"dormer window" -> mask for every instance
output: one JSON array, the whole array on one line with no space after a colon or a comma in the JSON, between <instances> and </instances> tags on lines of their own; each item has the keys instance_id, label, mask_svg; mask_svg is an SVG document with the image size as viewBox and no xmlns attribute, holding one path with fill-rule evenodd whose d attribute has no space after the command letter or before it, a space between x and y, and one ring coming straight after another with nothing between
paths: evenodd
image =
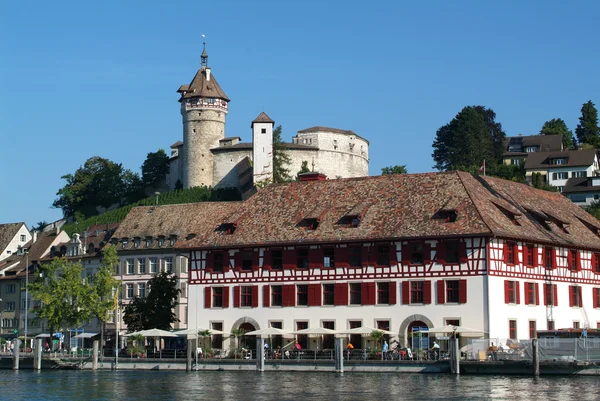
<instances>
[{"instance_id":1,"label":"dormer window","mask_svg":"<svg viewBox=\"0 0 600 401\"><path fill-rule=\"evenodd\" d=\"M147 238L146 241L146 247L151 247L152 243L152 238Z\"/></svg>"},{"instance_id":2,"label":"dormer window","mask_svg":"<svg viewBox=\"0 0 600 401\"><path fill-rule=\"evenodd\" d=\"M229 235L234 233L236 229L236 224L234 223L222 223L218 228L217 226L217 231L223 232L224 234Z\"/></svg>"},{"instance_id":3,"label":"dormer window","mask_svg":"<svg viewBox=\"0 0 600 401\"><path fill-rule=\"evenodd\" d=\"M556 165L562 165L567 164L568 158L561 157L559 158L552 158L551 160L551 164Z\"/></svg>"},{"instance_id":4,"label":"dormer window","mask_svg":"<svg viewBox=\"0 0 600 401\"><path fill-rule=\"evenodd\" d=\"M127 247L128 243L128 240L126 239L125 238L122 242L122 247Z\"/></svg>"},{"instance_id":5,"label":"dormer window","mask_svg":"<svg viewBox=\"0 0 600 401\"><path fill-rule=\"evenodd\" d=\"M600 227L595 226L592 224L578 217L577 217L580 222L589 230L590 230L595 236L600 237Z\"/></svg>"},{"instance_id":6,"label":"dormer window","mask_svg":"<svg viewBox=\"0 0 600 401\"><path fill-rule=\"evenodd\" d=\"M522 214L519 213L515 210L510 210L506 207L504 207L500 205L493 201L492 202L497 209L501 212L516 226L521 226L520 222L518 220L522 219Z\"/></svg>"},{"instance_id":7,"label":"dormer window","mask_svg":"<svg viewBox=\"0 0 600 401\"><path fill-rule=\"evenodd\" d=\"M538 149L540 149L536 146L529 146L525 148L525 152L529 153L538 152Z\"/></svg>"},{"instance_id":8,"label":"dormer window","mask_svg":"<svg viewBox=\"0 0 600 401\"><path fill-rule=\"evenodd\" d=\"M134 240L134 248L138 248L140 244L140 240L139 239L135 239L137 240Z\"/></svg>"},{"instance_id":9,"label":"dormer window","mask_svg":"<svg viewBox=\"0 0 600 401\"><path fill-rule=\"evenodd\" d=\"M456 210L450 209L442 209L440 210L434 214L433 219L448 223L454 223L457 219L457 214Z\"/></svg>"},{"instance_id":10,"label":"dormer window","mask_svg":"<svg viewBox=\"0 0 600 401\"><path fill-rule=\"evenodd\" d=\"M163 238L159 238L158 241L158 246L161 247L165 244L164 243L165 239Z\"/></svg>"},{"instance_id":11,"label":"dormer window","mask_svg":"<svg viewBox=\"0 0 600 401\"><path fill-rule=\"evenodd\" d=\"M356 205L339 220L338 224L347 226L355 228L359 226L362 219L366 213L370 206L370 204L366 203L361 203Z\"/></svg>"},{"instance_id":12,"label":"dormer window","mask_svg":"<svg viewBox=\"0 0 600 401\"><path fill-rule=\"evenodd\" d=\"M304 228L308 230L316 230L319 224L319 221L315 218L304 218L299 222L297 226L300 227Z\"/></svg>"}]
</instances>

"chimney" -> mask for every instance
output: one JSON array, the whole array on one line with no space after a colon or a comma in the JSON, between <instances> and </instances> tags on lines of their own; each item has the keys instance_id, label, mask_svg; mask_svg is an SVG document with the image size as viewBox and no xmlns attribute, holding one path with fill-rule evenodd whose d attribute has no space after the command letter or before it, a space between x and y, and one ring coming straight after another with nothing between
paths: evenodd
<instances>
[{"instance_id":1,"label":"chimney","mask_svg":"<svg viewBox=\"0 0 600 401\"><path fill-rule=\"evenodd\" d=\"M38 238L38 231L36 230L35 229L32 233L32 244L36 242Z\"/></svg>"},{"instance_id":2,"label":"chimney","mask_svg":"<svg viewBox=\"0 0 600 401\"><path fill-rule=\"evenodd\" d=\"M316 172L308 172L299 175L300 181L308 181L325 180L327 179L326 175Z\"/></svg>"},{"instance_id":3,"label":"chimney","mask_svg":"<svg viewBox=\"0 0 600 401\"><path fill-rule=\"evenodd\" d=\"M60 234L60 227L57 225L55 225L55 233L56 235Z\"/></svg>"},{"instance_id":4,"label":"chimney","mask_svg":"<svg viewBox=\"0 0 600 401\"><path fill-rule=\"evenodd\" d=\"M206 74L206 80L209 81L210 81L211 75L211 68L207 67L206 68L205 70Z\"/></svg>"}]
</instances>

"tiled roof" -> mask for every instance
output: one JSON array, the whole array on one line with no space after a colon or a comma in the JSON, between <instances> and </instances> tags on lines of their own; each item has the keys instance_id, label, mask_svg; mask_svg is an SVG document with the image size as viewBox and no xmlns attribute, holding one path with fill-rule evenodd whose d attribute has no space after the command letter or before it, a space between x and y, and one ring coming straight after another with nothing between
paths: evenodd
<instances>
[{"instance_id":1,"label":"tiled roof","mask_svg":"<svg viewBox=\"0 0 600 401\"><path fill-rule=\"evenodd\" d=\"M533 146L538 147L538 152L559 151L563 150L562 143L562 135L532 135L528 136L506 137L503 142L504 156L511 156L520 155L527 156L531 153L525 153L525 148ZM522 138L522 148L520 152L509 152L509 142L511 138Z\"/></svg>"},{"instance_id":2,"label":"tiled roof","mask_svg":"<svg viewBox=\"0 0 600 401\"><path fill-rule=\"evenodd\" d=\"M482 235L506 237L539 242L600 249L600 239L587 228L582 221L593 227L600 227L600 222L558 193L542 191L522 184L490 177L475 177L462 172L392 175L320 181L295 182L267 186L241 205L236 215L236 229L230 234L215 229L222 223L233 223L226 218L212 224L203 224L209 231L190 239L180 238L175 247L183 249L192 248L233 247L276 244L327 243L388 239L429 238ZM323 206L326 213L319 213L319 224L313 231L299 224L303 219L315 217L318 206ZM358 225L354 227L343 218L360 209L361 216ZM448 210L456 211L456 219L453 223L438 217ZM551 222L548 230L536 219L540 215ZM503 209L511 213L519 212L517 226ZM557 217L565 222L567 233L554 223ZM195 232L203 231L199 227Z\"/></svg>"},{"instance_id":3,"label":"tiled roof","mask_svg":"<svg viewBox=\"0 0 600 401\"><path fill-rule=\"evenodd\" d=\"M240 206L242 202L202 202L198 203L136 207L132 209L121 223L113 235L112 241L117 241L117 249L121 250L172 248L171 239L185 238L192 234L201 238L220 224L222 220ZM127 238L127 245L123 245L123 238ZM145 240L152 238L149 246ZM139 240L139 245L135 246L136 239Z\"/></svg>"},{"instance_id":4,"label":"tiled roof","mask_svg":"<svg viewBox=\"0 0 600 401\"><path fill-rule=\"evenodd\" d=\"M351 135L356 135L353 131L349 130L344 130L335 128L320 126L316 126L304 129L298 131L298 133L322 132L328 132L344 134Z\"/></svg>"},{"instance_id":5,"label":"tiled roof","mask_svg":"<svg viewBox=\"0 0 600 401\"><path fill-rule=\"evenodd\" d=\"M548 168L562 168L566 167L589 166L593 164L596 153L596 150L592 149L593 150L578 150L554 152L539 152L529 153L525 163L525 169ZM552 164L552 160L557 158L568 158L567 163L563 164Z\"/></svg>"},{"instance_id":6,"label":"tiled roof","mask_svg":"<svg viewBox=\"0 0 600 401\"><path fill-rule=\"evenodd\" d=\"M596 192L600 191L600 186L596 186L592 185L592 177L582 177L578 178L570 178L568 179L564 188L562 192L563 194L567 193L586 192ZM598 177L595 178L598 179Z\"/></svg>"},{"instance_id":7,"label":"tiled roof","mask_svg":"<svg viewBox=\"0 0 600 401\"><path fill-rule=\"evenodd\" d=\"M253 119L252 123L270 123L274 124L274 122L265 112L261 112L258 117L254 120Z\"/></svg>"},{"instance_id":8,"label":"tiled roof","mask_svg":"<svg viewBox=\"0 0 600 401\"><path fill-rule=\"evenodd\" d=\"M14 261L18 261L18 264L14 266L9 270L19 272L26 270L26 263L28 262L30 266L33 262L38 262L43 259L50 251L50 249L57 237L56 232L40 232L36 241L32 243L31 241L24 245L23 248L29 249L28 255L23 254L19 255L15 254L13 256Z\"/></svg>"},{"instance_id":9,"label":"tiled roof","mask_svg":"<svg viewBox=\"0 0 600 401\"><path fill-rule=\"evenodd\" d=\"M177 91L182 93L182 99L185 98L201 97L206 98L219 98L229 102L230 100L215 79L214 74L210 73L210 80L206 79L206 68L201 68L196 74L192 81L186 89L184 84Z\"/></svg>"},{"instance_id":10,"label":"tiled roof","mask_svg":"<svg viewBox=\"0 0 600 401\"><path fill-rule=\"evenodd\" d=\"M182 146L183 146L183 142L182 141L178 141L174 143L169 147L172 148L176 148Z\"/></svg>"},{"instance_id":11,"label":"tiled roof","mask_svg":"<svg viewBox=\"0 0 600 401\"><path fill-rule=\"evenodd\" d=\"M9 244L12 239L14 238L18 231L25 223L22 222L18 223L14 223L0 224L0 252L4 251Z\"/></svg>"}]
</instances>

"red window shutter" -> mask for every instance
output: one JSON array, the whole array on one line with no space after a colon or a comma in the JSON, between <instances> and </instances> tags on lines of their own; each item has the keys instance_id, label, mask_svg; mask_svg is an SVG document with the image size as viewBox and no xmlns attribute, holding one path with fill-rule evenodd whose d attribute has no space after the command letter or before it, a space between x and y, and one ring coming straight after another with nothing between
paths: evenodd
<instances>
[{"instance_id":1,"label":"red window shutter","mask_svg":"<svg viewBox=\"0 0 600 401\"><path fill-rule=\"evenodd\" d=\"M336 283L334 289L334 304L337 306L343 306L348 305L348 292L349 290L348 283Z\"/></svg>"},{"instance_id":2,"label":"red window shutter","mask_svg":"<svg viewBox=\"0 0 600 401\"><path fill-rule=\"evenodd\" d=\"M335 249L334 253L335 267L349 267L349 251L348 247L344 247L344 248L339 247Z\"/></svg>"},{"instance_id":3,"label":"red window shutter","mask_svg":"<svg viewBox=\"0 0 600 401\"><path fill-rule=\"evenodd\" d=\"M205 287L205 291L204 296L205 294L204 301L204 307L207 308L211 308L212 305L211 300L211 287Z\"/></svg>"},{"instance_id":4,"label":"red window shutter","mask_svg":"<svg viewBox=\"0 0 600 401\"><path fill-rule=\"evenodd\" d=\"M530 303L528 287L528 283L525 283L525 290L524 295L525 301L525 305L529 305Z\"/></svg>"},{"instance_id":5,"label":"red window shutter","mask_svg":"<svg viewBox=\"0 0 600 401\"><path fill-rule=\"evenodd\" d=\"M569 306L572 307L574 306L574 295L575 287L573 286L569 286Z\"/></svg>"},{"instance_id":6,"label":"red window shutter","mask_svg":"<svg viewBox=\"0 0 600 401\"><path fill-rule=\"evenodd\" d=\"M294 250L284 250L282 255L283 259L283 269L291 270L296 269L297 261L296 251Z\"/></svg>"},{"instance_id":7,"label":"red window shutter","mask_svg":"<svg viewBox=\"0 0 600 401\"><path fill-rule=\"evenodd\" d=\"M438 242L436 246L437 251L436 252L436 259L438 264L445 264L446 256L446 252L445 245L443 242L439 241Z\"/></svg>"},{"instance_id":8,"label":"red window shutter","mask_svg":"<svg viewBox=\"0 0 600 401\"><path fill-rule=\"evenodd\" d=\"M242 249L239 249L236 253L234 257L234 270L237 271L241 271L242 267L242 253L243 253Z\"/></svg>"},{"instance_id":9,"label":"red window shutter","mask_svg":"<svg viewBox=\"0 0 600 401\"><path fill-rule=\"evenodd\" d=\"M309 252L309 268L319 268L323 267L324 253L324 252L323 248L319 248L317 249L310 249Z\"/></svg>"},{"instance_id":10,"label":"red window shutter","mask_svg":"<svg viewBox=\"0 0 600 401\"><path fill-rule=\"evenodd\" d=\"M230 294L229 287L224 287L223 290L223 308L229 308L229 298Z\"/></svg>"},{"instance_id":11,"label":"red window shutter","mask_svg":"<svg viewBox=\"0 0 600 401\"><path fill-rule=\"evenodd\" d=\"M264 285L263 288L263 307L270 307L270 286L268 285Z\"/></svg>"},{"instance_id":12,"label":"red window shutter","mask_svg":"<svg viewBox=\"0 0 600 401\"><path fill-rule=\"evenodd\" d=\"M403 245L401 248L401 264L404 265L410 265L411 258L410 251L410 246L408 245Z\"/></svg>"},{"instance_id":13,"label":"red window shutter","mask_svg":"<svg viewBox=\"0 0 600 401\"><path fill-rule=\"evenodd\" d=\"M539 252L541 252L541 259L542 267L546 267L546 248L544 247L540 248L539 247Z\"/></svg>"},{"instance_id":14,"label":"red window shutter","mask_svg":"<svg viewBox=\"0 0 600 401\"><path fill-rule=\"evenodd\" d=\"M431 281L427 280L426 279L423 283L424 300L424 304L431 304L432 294L432 292Z\"/></svg>"},{"instance_id":15,"label":"red window shutter","mask_svg":"<svg viewBox=\"0 0 600 401\"><path fill-rule=\"evenodd\" d=\"M535 303L536 305L540 305L539 292L539 283L535 283Z\"/></svg>"},{"instance_id":16,"label":"red window shutter","mask_svg":"<svg viewBox=\"0 0 600 401\"><path fill-rule=\"evenodd\" d=\"M206 267L206 271L209 272L213 272L214 260L214 254L212 251L208 251L207 254Z\"/></svg>"},{"instance_id":17,"label":"red window shutter","mask_svg":"<svg viewBox=\"0 0 600 401\"><path fill-rule=\"evenodd\" d=\"M375 283L370 283L364 282L361 284L362 300L362 305L370 305L374 304L371 300L372 296L371 295L371 288L370 284L374 284Z\"/></svg>"},{"instance_id":18,"label":"red window shutter","mask_svg":"<svg viewBox=\"0 0 600 401\"><path fill-rule=\"evenodd\" d=\"M258 271L260 267L259 264L259 251L257 250L258 251L253 251L252 256L252 270L254 271Z\"/></svg>"},{"instance_id":19,"label":"red window shutter","mask_svg":"<svg viewBox=\"0 0 600 401\"><path fill-rule=\"evenodd\" d=\"M553 248L552 250L552 254L551 267L553 270L556 266L556 249Z\"/></svg>"},{"instance_id":20,"label":"red window shutter","mask_svg":"<svg viewBox=\"0 0 600 401\"><path fill-rule=\"evenodd\" d=\"M466 242L462 241L460 242L459 243L459 262L462 263L467 263L468 261L467 251L466 246Z\"/></svg>"},{"instance_id":21,"label":"red window shutter","mask_svg":"<svg viewBox=\"0 0 600 401\"><path fill-rule=\"evenodd\" d=\"M597 300L597 296L598 288L593 288L593 294L592 292L593 298L593 308L597 308L598 306Z\"/></svg>"},{"instance_id":22,"label":"red window shutter","mask_svg":"<svg viewBox=\"0 0 600 401\"><path fill-rule=\"evenodd\" d=\"M375 246L371 246L367 247L363 246L359 246L362 248L361 257L361 267L375 266L376 258L377 247Z\"/></svg>"},{"instance_id":23,"label":"red window shutter","mask_svg":"<svg viewBox=\"0 0 600 401\"><path fill-rule=\"evenodd\" d=\"M423 254L424 264L430 264L431 262L431 245L428 243L424 243L422 248L423 250Z\"/></svg>"},{"instance_id":24,"label":"red window shutter","mask_svg":"<svg viewBox=\"0 0 600 401\"><path fill-rule=\"evenodd\" d=\"M505 240L503 247L504 263L507 264L509 263L508 258L508 245L506 241Z\"/></svg>"},{"instance_id":25,"label":"red window shutter","mask_svg":"<svg viewBox=\"0 0 600 401\"><path fill-rule=\"evenodd\" d=\"M520 304L520 283L519 281L515 281L516 297L516 304Z\"/></svg>"},{"instance_id":26,"label":"red window shutter","mask_svg":"<svg viewBox=\"0 0 600 401\"><path fill-rule=\"evenodd\" d=\"M409 304L410 304L410 292L409 288L410 284L408 281L404 281L403 283L402 281L402 304L406 305Z\"/></svg>"},{"instance_id":27,"label":"red window shutter","mask_svg":"<svg viewBox=\"0 0 600 401\"><path fill-rule=\"evenodd\" d=\"M553 284L553 292L554 302L553 306L558 306L558 300L557 285L555 284Z\"/></svg>"},{"instance_id":28,"label":"red window shutter","mask_svg":"<svg viewBox=\"0 0 600 401\"><path fill-rule=\"evenodd\" d=\"M282 306L287 306L291 307L295 306L296 302L295 301L295 285L283 285L282 288Z\"/></svg>"},{"instance_id":29,"label":"red window shutter","mask_svg":"<svg viewBox=\"0 0 600 401\"><path fill-rule=\"evenodd\" d=\"M321 285L319 284L310 284L308 289L309 291L308 296L309 294L308 305L311 306L321 306Z\"/></svg>"},{"instance_id":30,"label":"red window shutter","mask_svg":"<svg viewBox=\"0 0 600 401\"><path fill-rule=\"evenodd\" d=\"M251 302L252 307L258 307L259 303L259 289L257 285L253 286L252 287L252 304Z\"/></svg>"},{"instance_id":31,"label":"red window shutter","mask_svg":"<svg viewBox=\"0 0 600 401\"><path fill-rule=\"evenodd\" d=\"M459 280L459 303L463 304L467 303L467 280Z\"/></svg>"},{"instance_id":32,"label":"red window shutter","mask_svg":"<svg viewBox=\"0 0 600 401\"><path fill-rule=\"evenodd\" d=\"M509 292L509 282L510 281L506 280L504 282L504 289L505 299L505 303L508 304L510 303Z\"/></svg>"},{"instance_id":33,"label":"red window shutter","mask_svg":"<svg viewBox=\"0 0 600 401\"><path fill-rule=\"evenodd\" d=\"M548 306L548 302L549 302L548 298L549 284L545 284L543 285L544 289L543 297L544 301L544 305Z\"/></svg>"},{"instance_id":34,"label":"red window shutter","mask_svg":"<svg viewBox=\"0 0 600 401\"><path fill-rule=\"evenodd\" d=\"M389 258L390 266L398 265L397 264L397 252L396 245L395 243L391 243L389 246Z\"/></svg>"},{"instance_id":35,"label":"red window shutter","mask_svg":"<svg viewBox=\"0 0 600 401\"><path fill-rule=\"evenodd\" d=\"M263 261L263 269L266 270L271 270L272 260L272 251L269 249L264 252Z\"/></svg>"},{"instance_id":36,"label":"red window shutter","mask_svg":"<svg viewBox=\"0 0 600 401\"><path fill-rule=\"evenodd\" d=\"M523 243L522 248L523 260L523 264L524 266L528 266L529 265L528 262L529 251L527 245L528 244Z\"/></svg>"},{"instance_id":37,"label":"red window shutter","mask_svg":"<svg viewBox=\"0 0 600 401\"><path fill-rule=\"evenodd\" d=\"M389 304L391 305L395 305L397 302L397 296L396 283L395 281L391 281L389 284Z\"/></svg>"},{"instance_id":38,"label":"red window shutter","mask_svg":"<svg viewBox=\"0 0 600 401\"><path fill-rule=\"evenodd\" d=\"M437 303L440 304L445 304L445 281L443 280L438 280L437 283Z\"/></svg>"},{"instance_id":39,"label":"red window shutter","mask_svg":"<svg viewBox=\"0 0 600 401\"><path fill-rule=\"evenodd\" d=\"M581 265L581 253L579 251L575 251L576 253L576 269L577 271L581 271L582 266Z\"/></svg>"},{"instance_id":40,"label":"red window shutter","mask_svg":"<svg viewBox=\"0 0 600 401\"><path fill-rule=\"evenodd\" d=\"M229 252L230 251L226 250L224 251L223 252L223 270L225 273L229 272L230 268L230 261Z\"/></svg>"},{"instance_id":41,"label":"red window shutter","mask_svg":"<svg viewBox=\"0 0 600 401\"><path fill-rule=\"evenodd\" d=\"M519 254L518 250L519 248L517 243L514 243L513 245L513 249L514 261L515 265L518 265L519 263Z\"/></svg>"},{"instance_id":42,"label":"red window shutter","mask_svg":"<svg viewBox=\"0 0 600 401\"><path fill-rule=\"evenodd\" d=\"M240 286L236 286L234 287L233 298L234 296L233 302L234 308L239 308L240 306Z\"/></svg>"}]
</instances>

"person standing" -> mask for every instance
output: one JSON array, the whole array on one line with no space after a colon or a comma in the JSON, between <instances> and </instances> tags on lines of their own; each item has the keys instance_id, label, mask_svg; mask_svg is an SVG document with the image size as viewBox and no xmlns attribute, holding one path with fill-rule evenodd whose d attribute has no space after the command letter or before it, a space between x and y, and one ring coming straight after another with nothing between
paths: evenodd
<instances>
[{"instance_id":1,"label":"person standing","mask_svg":"<svg viewBox=\"0 0 600 401\"><path fill-rule=\"evenodd\" d=\"M389 348L388 344L386 340L384 340L382 350L382 359L387 359L387 353Z\"/></svg>"},{"instance_id":2,"label":"person standing","mask_svg":"<svg viewBox=\"0 0 600 401\"><path fill-rule=\"evenodd\" d=\"M349 361L350 359L351 352L354 348L354 347L351 342L348 342L346 349L347 351L347 357Z\"/></svg>"}]
</instances>

